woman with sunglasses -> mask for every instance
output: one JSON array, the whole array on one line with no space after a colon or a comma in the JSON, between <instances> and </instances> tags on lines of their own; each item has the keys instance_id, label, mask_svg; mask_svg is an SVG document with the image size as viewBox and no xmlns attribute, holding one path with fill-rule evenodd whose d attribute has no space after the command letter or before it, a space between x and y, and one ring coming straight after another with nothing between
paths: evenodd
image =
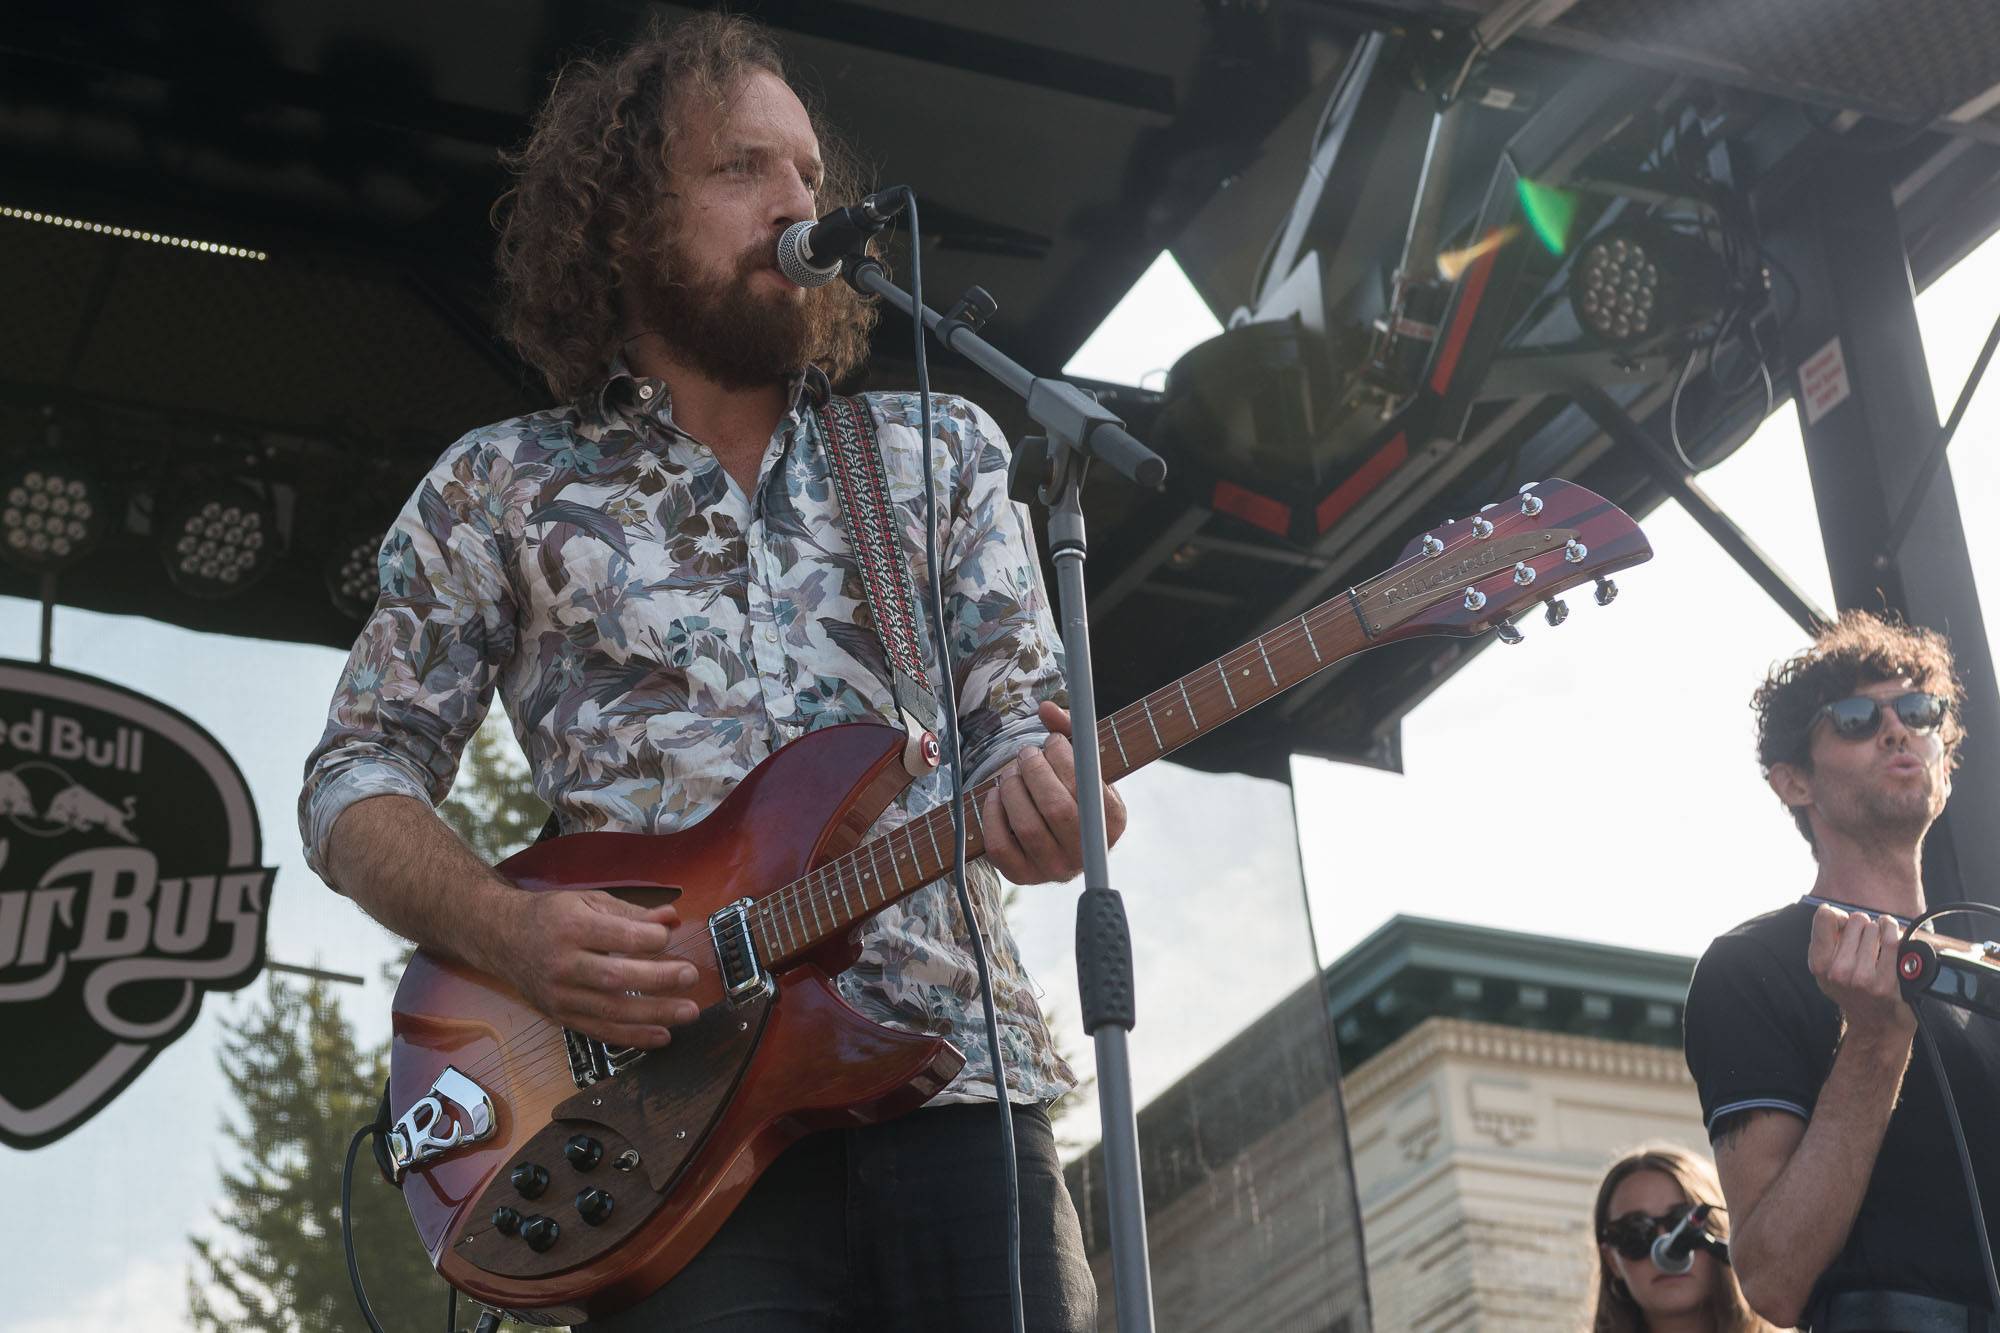
<instances>
[{"instance_id":1,"label":"woman with sunglasses","mask_svg":"<svg viewBox=\"0 0 2000 1333\"><path fill-rule=\"evenodd\" d=\"M1728 1265L1700 1245L1690 1253L1691 1266L1681 1274L1663 1272L1650 1258L1656 1238L1673 1230L1697 1204L1713 1207L1700 1224L1711 1238L1727 1238L1725 1215L1719 1207L1722 1194L1709 1162L1679 1147L1660 1145L1631 1153L1611 1165L1599 1188L1592 1217L1599 1258L1591 1333L1760 1333L1773 1327L1751 1312Z\"/></svg>"}]
</instances>

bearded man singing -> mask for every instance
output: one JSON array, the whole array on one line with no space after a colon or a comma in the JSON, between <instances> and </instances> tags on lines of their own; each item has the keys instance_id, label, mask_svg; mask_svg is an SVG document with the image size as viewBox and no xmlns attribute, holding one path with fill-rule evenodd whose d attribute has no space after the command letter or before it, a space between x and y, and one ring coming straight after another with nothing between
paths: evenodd
<instances>
[{"instance_id":1,"label":"bearded man singing","mask_svg":"<svg viewBox=\"0 0 2000 1333\"><path fill-rule=\"evenodd\" d=\"M601 892L523 893L477 859L432 813L450 789L460 753L498 692L560 830L674 833L701 821L759 761L810 731L840 722L898 720L891 670L873 627L815 408L864 355L873 311L842 284L802 291L774 267L779 233L855 196L848 160L794 91L768 32L740 18L708 15L651 36L615 58L564 70L514 166L499 250L508 332L561 406L476 430L446 451L407 504L381 550L382 595L344 670L299 805L312 867L385 925L432 951L499 977L559 1024L615 1045L658 1048L695 1015L692 966L660 957L682 925L672 907L644 910ZM861 961L838 979L843 998L874 1021L949 1034L967 1062L930 1106L887 1124L808 1135L772 1166L694 1262L652 1297L594 1329L998 1329L1008 1324L1005 1212L992 1060L965 920L943 882L890 906L861 927ZM1023 885L1071 879L1082 866L1061 659L1029 526L1006 495L1007 444L989 416L966 400L937 398L934 460L919 437L914 394L868 394L904 558L926 603L923 469L934 465L942 595L969 784L1002 774L981 811L987 854L968 868L976 916L991 949L993 997L1016 1128L1028 1325L1044 1331L1094 1328L1094 1291L1043 1107L1071 1088L1001 912L996 871ZM949 799L949 776L937 771L908 787L873 830L894 828ZM1114 837L1125 813L1105 792Z\"/></svg>"}]
</instances>

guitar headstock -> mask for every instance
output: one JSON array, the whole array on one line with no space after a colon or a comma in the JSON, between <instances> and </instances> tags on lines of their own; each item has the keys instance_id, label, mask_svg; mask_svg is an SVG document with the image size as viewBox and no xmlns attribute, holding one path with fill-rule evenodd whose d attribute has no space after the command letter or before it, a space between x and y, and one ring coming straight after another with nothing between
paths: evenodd
<instances>
[{"instance_id":1,"label":"guitar headstock","mask_svg":"<svg viewBox=\"0 0 2000 1333\"><path fill-rule=\"evenodd\" d=\"M1492 630L1509 643L1522 638L1511 622L1537 602L1547 602L1549 624L1561 624L1569 612L1559 593L1594 580L1598 604L1607 605L1618 592L1608 575L1651 558L1651 548L1635 522L1618 507L1579 485L1552 479L1523 487L1518 495L1424 533L1406 547L1394 568L1354 589L1355 608L1371 637L1380 641L1433 634L1470 636Z\"/></svg>"}]
</instances>

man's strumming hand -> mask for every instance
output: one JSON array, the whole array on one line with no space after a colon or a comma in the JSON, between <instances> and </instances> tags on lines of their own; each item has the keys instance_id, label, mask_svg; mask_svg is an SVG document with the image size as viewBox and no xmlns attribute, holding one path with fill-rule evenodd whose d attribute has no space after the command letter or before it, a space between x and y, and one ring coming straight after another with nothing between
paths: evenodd
<instances>
[{"instance_id":1,"label":"man's strumming hand","mask_svg":"<svg viewBox=\"0 0 2000 1333\"><path fill-rule=\"evenodd\" d=\"M695 1002L681 995L697 978L693 964L665 955L680 915L673 906L642 908L601 890L514 891L497 900L504 905L482 933L481 963L516 987L531 1006L564 1026L616 1046L654 1048L669 1042L669 1027L691 1023L700 1013Z\"/></svg>"}]
</instances>

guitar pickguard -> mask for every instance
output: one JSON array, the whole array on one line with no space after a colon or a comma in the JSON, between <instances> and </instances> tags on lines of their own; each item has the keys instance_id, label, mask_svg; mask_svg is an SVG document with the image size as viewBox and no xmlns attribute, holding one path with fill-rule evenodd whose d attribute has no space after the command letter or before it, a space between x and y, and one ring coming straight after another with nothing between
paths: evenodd
<instances>
[{"instance_id":1,"label":"guitar pickguard","mask_svg":"<svg viewBox=\"0 0 2000 1333\"><path fill-rule=\"evenodd\" d=\"M613 1077L600 1079L557 1106L553 1117L499 1173L467 1215L473 1220L455 1246L459 1258L500 1277L533 1278L584 1264L610 1250L650 1218L726 1109L753 1057L771 1011L773 994L746 1003L710 1005L694 1023L674 1029L670 1044L635 1061ZM596 1142L598 1160L580 1169L564 1149L579 1134ZM611 1196L609 1214L593 1224L585 1218L586 1195L595 1189ZM514 1176L519 1167L539 1168L545 1179L532 1194L524 1194ZM528 1226L538 1218L554 1223L554 1240L537 1250L528 1239L548 1232Z\"/></svg>"}]
</instances>

